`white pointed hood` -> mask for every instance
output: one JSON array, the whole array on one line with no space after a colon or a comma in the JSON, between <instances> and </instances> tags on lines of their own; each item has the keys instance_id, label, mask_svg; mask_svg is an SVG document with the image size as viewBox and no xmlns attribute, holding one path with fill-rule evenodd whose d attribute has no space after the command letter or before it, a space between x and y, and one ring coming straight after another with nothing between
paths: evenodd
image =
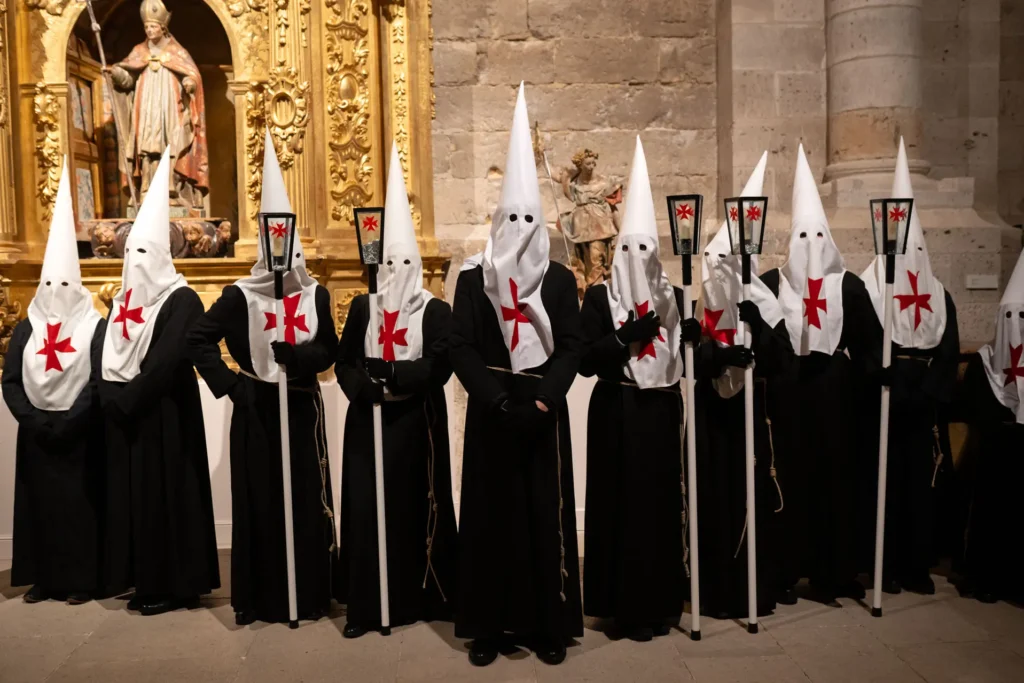
<instances>
[{"instance_id":1,"label":"white pointed hood","mask_svg":"<svg viewBox=\"0 0 1024 683\"><path fill-rule=\"evenodd\" d=\"M721 347L745 344L745 326L739 323L738 306L743 299L742 270L741 256L732 256L727 224L724 220L714 238L705 246L702 257L703 313L701 323L704 335ZM774 328L782 319L782 311L776 298L756 274L758 270L758 256L751 255L751 298L758 307L766 324ZM731 398L743 388L744 368L727 367L713 381L716 391L724 398ZM766 150L751 174L739 196L761 196L768 155Z\"/></svg>"},{"instance_id":2,"label":"white pointed hood","mask_svg":"<svg viewBox=\"0 0 1024 683\"><path fill-rule=\"evenodd\" d=\"M88 382L92 370L90 349L96 326L101 317L93 306L91 294L82 284L77 251L76 234L68 167L65 158L50 226L40 278L36 293L28 308L28 317L33 331L23 354L22 371L25 392L32 405L41 410L59 411L69 409Z\"/></svg>"},{"instance_id":3,"label":"white pointed hood","mask_svg":"<svg viewBox=\"0 0 1024 683\"><path fill-rule=\"evenodd\" d=\"M185 278L176 271L170 249L169 191L170 177L169 149L165 149L144 200L125 243L121 289L113 300L105 338L102 365L102 377L108 381L128 382L136 376L148 350L157 316L163 304L172 292L187 285Z\"/></svg>"},{"instance_id":4,"label":"white pointed hood","mask_svg":"<svg viewBox=\"0 0 1024 683\"><path fill-rule=\"evenodd\" d=\"M641 140L638 135L626 195L622 225L612 263L612 274L606 290L613 323L616 327L625 322L630 311L638 318L652 311L660 318L662 327L657 337L631 345L629 358L623 372L642 389L668 387L677 384L683 372L683 363L680 351L680 331L681 319L673 288L660 261L656 218L647 165Z\"/></svg>"},{"instance_id":5,"label":"white pointed hood","mask_svg":"<svg viewBox=\"0 0 1024 683\"><path fill-rule=\"evenodd\" d=\"M368 357L374 354L375 343L379 344L380 357L389 361L416 360L422 357L423 345L422 316L432 295L423 288L422 263L416 238L409 201L397 145L393 141L390 158L385 204L382 254L384 258L378 273L381 278L377 298L379 327L376 339L371 338L374 332L368 326L364 342L364 351Z\"/></svg>"},{"instance_id":6,"label":"white pointed hood","mask_svg":"<svg viewBox=\"0 0 1024 683\"><path fill-rule=\"evenodd\" d=\"M497 315L509 353L512 372L524 371L544 364L555 349L550 320L542 301L541 288L549 263L549 237L544 218L523 85L521 83L514 113L500 199L493 214L490 234L484 253L468 258L462 270L482 267L485 292Z\"/></svg>"},{"instance_id":7,"label":"white pointed hood","mask_svg":"<svg viewBox=\"0 0 1024 683\"><path fill-rule=\"evenodd\" d=\"M997 400L1012 411L1018 424L1024 424L1024 253L1022 253L1008 282L1000 304L997 316L995 342L982 347L979 351L990 385Z\"/></svg>"},{"instance_id":8,"label":"white pointed hood","mask_svg":"<svg viewBox=\"0 0 1024 683\"><path fill-rule=\"evenodd\" d=\"M259 235L257 259L251 270L251 275L235 282L247 300L250 354L254 372L261 380L272 383L277 382L279 366L274 359L270 344L277 340L276 317L277 304L274 289L274 274L266 269L263 251L263 238ZM315 339L319 322L316 309L316 280L308 273L301 241L296 234L293 244L292 268L284 276L284 298L285 341L301 345ZM260 213L293 213L273 142L268 129L265 134L264 161Z\"/></svg>"},{"instance_id":9,"label":"white pointed hood","mask_svg":"<svg viewBox=\"0 0 1024 683\"><path fill-rule=\"evenodd\" d=\"M802 356L814 352L834 354L840 343L843 326L842 283L845 272L845 264L832 237L815 178L812 172L801 143L798 152L792 199L792 220L788 262L780 269L779 300L795 352Z\"/></svg>"},{"instance_id":10,"label":"white pointed hood","mask_svg":"<svg viewBox=\"0 0 1024 683\"><path fill-rule=\"evenodd\" d=\"M905 348L931 349L939 345L944 334L947 318L944 287L933 275L919 215L920 206L915 202L911 215L906 254L896 257L892 338L894 342ZM861 275L880 321L884 323L885 257L877 255L870 267ZM890 196L894 198L914 198L904 141L901 136L892 188Z\"/></svg>"}]
</instances>

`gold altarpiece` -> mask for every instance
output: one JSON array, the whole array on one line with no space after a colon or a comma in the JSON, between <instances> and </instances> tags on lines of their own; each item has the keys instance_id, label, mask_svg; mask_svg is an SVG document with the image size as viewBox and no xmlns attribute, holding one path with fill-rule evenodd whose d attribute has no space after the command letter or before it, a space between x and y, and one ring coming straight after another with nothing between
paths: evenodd
<instances>
[{"instance_id":1,"label":"gold altarpiece","mask_svg":"<svg viewBox=\"0 0 1024 683\"><path fill-rule=\"evenodd\" d=\"M233 258L181 259L175 263L208 306L226 285L247 274L256 253L256 214L259 204L265 126L269 126L290 195L311 271L332 294L337 325L341 325L353 296L367 290L352 224L352 207L383 204L386 160L392 138L398 146L423 256L425 285L439 295L449 261L438 252L433 225L431 137L433 68L430 0L191 0L209 5L227 36L232 61L227 88L234 106L238 236ZM70 152L67 47L85 4L74 0L0 0L0 278L0 329L25 310L35 291L63 155ZM82 259L83 280L100 301L109 301L120 281L120 259ZM138 4L138 0L94 0L100 25L122 3ZM204 31L204 26L176 25L172 15L171 32ZM0 354L5 350L9 328L0 332ZM165 0L173 14L176 1ZM112 62L124 55L107 55Z\"/></svg>"}]
</instances>

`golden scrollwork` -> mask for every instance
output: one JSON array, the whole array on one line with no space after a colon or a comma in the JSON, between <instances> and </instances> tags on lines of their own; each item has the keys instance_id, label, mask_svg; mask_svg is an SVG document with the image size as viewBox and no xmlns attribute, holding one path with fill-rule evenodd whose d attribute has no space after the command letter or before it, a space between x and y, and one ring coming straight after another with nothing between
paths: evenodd
<instances>
[{"instance_id":1,"label":"golden scrollwork","mask_svg":"<svg viewBox=\"0 0 1024 683\"><path fill-rule=\"evenodd\" d=\"M266 9L266 0L237 0L230 2L227 5L228 10L232 17L237 18L249 12L263 13Z\"/></svg>"},{"instance_id":2,"label":"golden scrollwork","mask_svg":"<svg viewBox=\"0 0 1024 683\"><path fill-rule=\"evenodd\" d=\"M262 175L266 121L266 89L263 83L251 82L245 96L245 112L246 122L245 143L247 172L246 177L246 189L249 202L249 216L251 220L256 221L262 189Z\"/></svg>"},{"instance_id":3,"label":"golden scrollwork","mask_svg":"<svg viewBox=\"0 0 1024 683\"><path fill-rule=\"evenodd\" d=\"M310 0L299 0L300 21L301 47L305 48L308 47L308 16L311 11L311 4Z\"/></svg>"},{"instance_id":4,"label":"golden scrollwork","mask_svg":"<svg viewBox=\"0 0 1024 683\"><path fill-rule=\"evenodd\" d=\"M367 293L366 289L345 289L335 290L334 294L335 304L335 322L337 333L340 336L346 323L351 304L355 297Z\"/></svg>"},{"instance_id":5,"label":"golden scrollwork","mask_svg":"<svg viewBox=\"0 0 1024 683\"><path fill-rule=\"evenodd\" d=\"M121 282L105 282L100 288L97 293L97 297L102 304L109 310L111 309L113 299L117 294L121 287Z\"/></svg>"},{"instance_id":6,"label":"golden scrollwork","mask_svg":"<svg viewBox=\"0 0 1024 683\"><path fill-rule=\"evenodd\" d=\"M275 0L277 41L280 48L277 61L279 65L284 65L286 56L284 50L285 46L286 48L288 31L290 24L288 18L288 0Z\"/></svg>"},{"instance_id":7,"label":"golden scrollwork","mask_svg":"<svg viewBox=\"0 0 1024 683\"><path fill-rule=\"evenodd\" d=\"M290 168L294 163L296 155L301 153L308 119L308 101L310 90L310 81L300 81L296 67L276 67L271 71L264 95L266 110L265 118L278 151L280 166L284 169Z\"/></svg>"},{"instance_id":8,"label":"golden scrollwork","mask_svg":"<svg viewBox=\"0 0 1024 683\"><path fill-rule=\"evenodd\" d=\"M241 42L250 74L265 74L269 61L270 46L267 38L269 32L268 19L265 13L266 6L262 0L246 0L249 2L240 2L235 5L229 5L229 10L235 18L239 19L240 27L239 33ZM239 11L238 16L233 13Z\"/></svg>"},{"instance_id":9,"label":"golden scrollwork","mask_svg":"<svg viewBox=\"0 0 1024 683\"><path fill-rule=\"evenodd\" d=\"M11 280L4 278L0 278L0 370L4 369L3 364L14 328L17 324L21 316L22 307L20 303L10 298L9 287Z\"/></svg>"},{"instance_id":10,"label":"golden scrollwork","mask_svg":"<svg viewBox=\"0 0 1024 683\"><path fill-rule=\"evenodd\" d=\"M0 0L0 127L6 126L8 117L8 97L6 79L6 75L8 71L5 45L7 0Z\"/></svg>"},{"instance_id":11,"label":"golden scrollwork","mask_svg":"<svg viewBox=\"0 0 1024 683\"><path fill-rule=\"evenodd\" d=\"M33 9L44 10L49 14L55 16L60 16L66 7L70 4L71 0L25 0L25 5L27 9Z\"/></svg>"},{"instance_id":12,"label":"golden scrollwork","mask_svg":"<svg viewBox=\"0 0 1024 683\"><path fill-rule=\"evenodd\" d=\"M49 220L60 180L61 158L60 119L61 110L58 97L43 83L36 83L33 101L33 114L36 133L35 151L41 175L37 185L37 194L42 206L43 220Z\"/></svg>"},{"instance_id":13,"label":"golden scrollwork","mask_svg":"<svg viewBox=\"0 0 1024 683\"><path fill-rule=\"evenodd\" d=\"M325 6L329 12L325 25L327 62L325 83L330 155L329 159L331 218L347 227L352 227L352 209L369 201L373 195L371 185L373 170L371 159L369 60L369 4L363 0L325 0Z\"/></svg>"}]
</instances>

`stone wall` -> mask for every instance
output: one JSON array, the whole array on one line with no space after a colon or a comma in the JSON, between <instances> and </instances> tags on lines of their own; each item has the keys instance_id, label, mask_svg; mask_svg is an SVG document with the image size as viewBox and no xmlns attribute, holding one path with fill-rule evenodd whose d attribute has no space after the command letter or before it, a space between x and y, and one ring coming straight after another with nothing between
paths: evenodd
<instances>
[{"instance_id":1,"label":"stone wall","mask_svg":"<svg viewBox=\"0 0 1024 683\"><path fill-rule=\"evenodd\" d=\"M998 154L999 213L1004 220L1011 224L1024 224L1024 0L1003 0L1000 20L999 91L999 126L1000 142Z\"/></svg>"},{"instance_id":2,"label":"stone wall","mask_svg":"<svg viewBox=\"0 0 1024 683\"><path fill-rule=\"evenodd\" d=\"M585 146L600 153L598 173L626 176L636 135L642 131L655 197L687 191L702 192L710 206L717 206L717 170L715 10L714 2L673 0L451 0L434 4L436 119L434 123L435 197L437 233L443 248L454 254L454 271L465 254L480 249L489 231L490 213L498 198L516 88L525 79L531 120L540 126L553 168L570 166L572 153ZM555 220L551 194L545 180L541 188L549 221ZM659 219L665 220L663 205L658 201ZM554 232L551 243L564 252ZM564 211L570 205L559 196Z\"/></svg>"}]
</instances>

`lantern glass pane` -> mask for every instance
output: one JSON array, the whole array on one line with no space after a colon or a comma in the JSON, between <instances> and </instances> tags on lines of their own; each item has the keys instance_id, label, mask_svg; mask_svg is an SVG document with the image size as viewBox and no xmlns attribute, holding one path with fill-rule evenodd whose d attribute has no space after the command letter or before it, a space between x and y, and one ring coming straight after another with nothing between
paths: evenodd
<instances>
[{"instance_id":1,"label":"lantern glass pane","mask_svg":"<svg viewBox=\"0 0 1024 683\"><path fill-rule=\"evenodd\" d=\"M272 213L260 213L258 217L263 244L264 262L267 271L287 271L291 269L292 245L294 241L295 223L296 219L294 214Z\"/></svg>"},{"instance_id":2,"label":"lantern glass pane","mask_svg":"<svg viewBox=\"0 0 1024 683\"><path fill-rule=\"evenodd\" d=\"M744 198L742 203L743 215L744 251L748 254L760 254L762 250L764 229L767 209L767 197Z\"/></svg>"},{"instance_id":3,"label":"lantern glass pane","mask_svg":"<svg viewBox=\"0 0 1024 683\"><path fill-rule=\"evenodd\" d=\"M906 253L910 222L912 217L913 205L913 199L894 199L895 206L901 218L895 225L896 245L896 253L901 255Z\"/></svg>"},{"instance_id":4,"label":"lantern glass pane","mask_svg":"<svg viewBox=\"0 0 1024 683\"><path fill-rule=\"evenodd\" d=\"M885 200L879 199L874 199L870 201L871 218L871 224L874 246L876 255L885 255L885 233L886 215Z\"/></svg>"},{"instance_id":5,"label":"lantern glass pane","mask_svg":"<svg viewBox=\"0 0 1024 683\"><path fill-rule=\"evenodd\" d=\"M667 198L674 253L678 255L691 255L700 250L700 225L702 214L702 195L675 195Z\"/></svg>"},{"instance_id":6,"label":"lantern glass pane","mask_svg":"<svg viewBox=\"0 0 1024 683\"><path fill-rule=\"evenodd\" d=\"M384 226L384 209L380 207L367 207L354 209L354 217L361 260L364 265L379 265L381 258L381 249Z\"/></svg>"},{"instance_id":7,"label":"lantern glass pane","mask_svg":"<svg viewBox=\"0 0 1024 683\"><path fill-rule=\"evenodd\" d=\"M726 222L727 222L731 253L737 256L743 252L741 247L743 240L741 232L741 198L731 198L724 201Z\"/></svg>"}]
</instances>

